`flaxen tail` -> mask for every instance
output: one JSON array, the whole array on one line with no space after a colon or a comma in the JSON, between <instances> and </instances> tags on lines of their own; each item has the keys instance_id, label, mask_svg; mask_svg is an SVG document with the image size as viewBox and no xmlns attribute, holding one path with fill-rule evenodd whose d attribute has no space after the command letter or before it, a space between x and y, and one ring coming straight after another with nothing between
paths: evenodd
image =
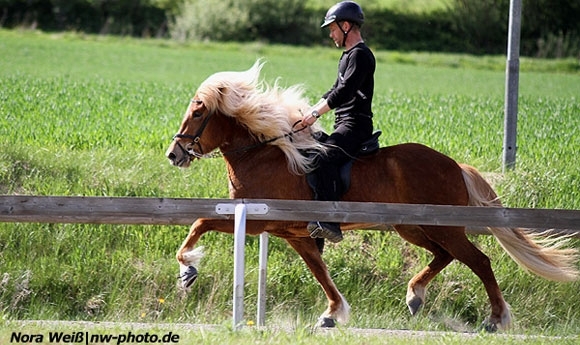
<instances>
[{"instance_id":1,"label":"flaxen tail","mask_svg":"<svg viewBox=\"0 0 580 345\"><path fill-rule=\"evenodd\" d=\"M516 263L535 274L549 280L564 282L577 280L580 275L575 265L578 258L578 250L570 248L563 248L568 244L569 239L550 236L545 237L527 232L523 228L489 227L489 229L504 249ZM476 169L468 165L460 164L469 195L469 206L502 207L501 202L492 188Z\"/></svg>"}]
</instances>

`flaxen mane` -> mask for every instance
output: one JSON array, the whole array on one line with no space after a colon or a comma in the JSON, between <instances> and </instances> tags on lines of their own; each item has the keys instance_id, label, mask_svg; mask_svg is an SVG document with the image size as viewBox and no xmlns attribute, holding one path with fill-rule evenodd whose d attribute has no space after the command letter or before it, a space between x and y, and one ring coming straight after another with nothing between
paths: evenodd
<instances>
[{"instance_id":1,"label":"flaxen mane","mask_svg":"<svg viewBox=\"0 0 580 345\"><path fill-rule=\"evenodd\" d=\"M290 171L298 174L310 171L312 160L301 154L299 150L305 149L314 150L324 150L313 138L310 131L320 130L318 127L312 127L294 134L290 137L285 135L301 127L299 126L293 127L302 117L302 112L309 109L309 105L303 94L303 89L297 85L284 89L276 83L272 86L259 80L260 72L264 64L259 59L249 70L240 72L218 72L206 79L199 87L197 91L197 96L210 112L218 111L222 114L236 118L254 136L260 141L264 141L274 138L281 138L270 143L279 147L286 156Z\"/></svg>"}]
</instances>

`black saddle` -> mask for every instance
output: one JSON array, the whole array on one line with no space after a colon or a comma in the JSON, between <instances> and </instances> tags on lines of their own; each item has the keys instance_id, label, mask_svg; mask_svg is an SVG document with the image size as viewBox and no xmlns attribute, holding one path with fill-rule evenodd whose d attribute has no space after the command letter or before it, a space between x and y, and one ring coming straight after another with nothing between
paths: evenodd
<instances>
[{"instance_id":1,"label":"black saddle","mask_svg":"<svg viewBox=\"0 0 580 345\"><path fill-rule=\"evenodd\" d=\"M341 181L343 187L342 189L344 193L349 190L351 179L351 170L356 158L372 154L378 151L379 147L380 147L378 139L383 132L379 130L374 132L369 139L364 142L358 152L355 158L352 159L348 162L342 166L341 166L339 170ZM314 174L310 173L306 175L307 181L311 188L315 189L316 184L317 180ZM325 142L329 135L323 132L319 132L314 134L316 139L321 142Z\"/></svg>"}]
</instances>

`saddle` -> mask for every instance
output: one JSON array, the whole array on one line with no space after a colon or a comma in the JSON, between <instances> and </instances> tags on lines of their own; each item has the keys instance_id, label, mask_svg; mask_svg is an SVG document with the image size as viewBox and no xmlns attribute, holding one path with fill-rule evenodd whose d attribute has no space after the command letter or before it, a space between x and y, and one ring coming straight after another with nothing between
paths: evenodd
<instances>
[{"instance_id":1,"label":"saddle","mask_svg":"<svg viewBox=\"0 0 580 345\"><path fill-rule=\"evenodd\" d=\"M351 179L351 169L356 159L360 157L370 155L378 151L379 147L380 147L378 139L383 132L379 130L374 132L369 139L362 143L361 147L355 157L343 165L339 169L340 179L343 187L342 189L345 194L349 190ZM315 189L317 181L315 174L311 173L305 175L310 188ZM323 132L317 132L315 135L316 140L320 142L325 142L329 135Z\"/></svg>"}]
</instances>

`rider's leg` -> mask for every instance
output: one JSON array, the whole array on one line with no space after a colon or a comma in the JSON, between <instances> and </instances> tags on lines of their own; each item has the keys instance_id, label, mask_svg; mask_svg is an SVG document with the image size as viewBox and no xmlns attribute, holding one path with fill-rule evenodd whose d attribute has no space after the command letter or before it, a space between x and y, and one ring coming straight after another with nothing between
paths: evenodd
<instances>
[{"instance_id":1,"label":"rider's leg","mask_svg":"<svg viewBox=\"0 0 580 345\"><path fill-rule=\"evenodd\" d=\"M334 201L339 200L342 193L342 185L338 171L338 167L331 162L327 162L326 159L320 159L317 170L313 173L316 178L316 184L314 190L314 199L322 201ZM335 243L340 242L343 238L339 223L327 222L313 221L308 224L307 228L310 232L310 236L314 238L324 238Z\"/></svg>"},{"instance_id":2,"label":"rider's leg","mask_svg":"<svg viewBox=\"0 0 580 345\"><path fill-rule=\"evenodd\" d=\"M344 117L337 117L334 132L326 139L325 143L327 150L325 154L319 156L318 167L314 173L317 181L315 191L315 199L323 201L338 201L344 192L339 173L340 167L355 158L362 142L369 138L372 133L372 120L369 118L348 116ZM312 238L325 238L332 242L340 242L343 238L339 223L314 221L309 223L307 227Z\"/></svg>"}]
</instances>

